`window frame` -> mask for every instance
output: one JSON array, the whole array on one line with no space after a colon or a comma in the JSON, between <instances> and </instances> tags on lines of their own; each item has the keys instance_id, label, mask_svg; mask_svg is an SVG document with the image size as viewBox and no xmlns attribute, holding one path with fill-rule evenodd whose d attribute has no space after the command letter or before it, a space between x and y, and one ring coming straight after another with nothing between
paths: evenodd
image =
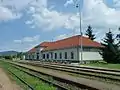
<instances>
[{"instance_id":1,"label":"window frame","mask_svg":"<svg viewBox=\"0 0 120 90\"><path fill-rule=\"evenodd\" d=\"M55 55L54 58L57 59L57 53L53 54Z\"/></svg>"},{"instance_id":2,"label":"window frame","mask_svg":"<svg viewBox=\"0 0 120 90\"><path fill-rule=\"evenodd\" d=\"M48 52L46 57L47 57L48 60L49 58L49 54Z\"/></svg>"},{"instance_id":3,"label":"window frame","mask_svg":"<svg viewBox=\"0 0 120 90\"><path fill-rule=\"evenodd\" d=\"M67 59L68 55L67 56L67 52L65 52L65 59Z\"/></svg>"},{"instance_id":4,"label":"window frame","mask_svg":"<svg viewBox=\"0 0 120 90\"><path fill-rule=\"evenodd\" d=\"M59 58L62 59L62 53L60 51L59 56Z\"/></svg>"},{"instance_id":5,"label":"window frame","mask_svg":"<svg viewBox=\"0 0 120 90\"><path fill-rule=\"evenodd\" d=\"M44 53L43 55L43 59L45 59L46 55Z\"/></svg>"},{"instance_id":6,"label":"window frame","mask_svg":"<svg viewBox=\"0 0 120 90\"><path fill-rule=\"evenodd\" d=\"M71 52L71 59L74 59L74 52Z\"/></svg>"}]
</instances>

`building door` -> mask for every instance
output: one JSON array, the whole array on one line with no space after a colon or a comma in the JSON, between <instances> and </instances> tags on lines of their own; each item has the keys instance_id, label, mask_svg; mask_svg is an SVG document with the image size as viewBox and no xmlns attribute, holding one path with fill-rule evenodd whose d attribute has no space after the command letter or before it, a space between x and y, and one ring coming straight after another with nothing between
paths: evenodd
<instances>
[{"instance_id":1,"label":"building door","mask_svg":"<svg viewBox=\"0 0 120 90\"><path fill-rule=\"evenodd\" d=\"M37 53L37 60L39 60L39 53Z\"/></svg>"}]
</instances>

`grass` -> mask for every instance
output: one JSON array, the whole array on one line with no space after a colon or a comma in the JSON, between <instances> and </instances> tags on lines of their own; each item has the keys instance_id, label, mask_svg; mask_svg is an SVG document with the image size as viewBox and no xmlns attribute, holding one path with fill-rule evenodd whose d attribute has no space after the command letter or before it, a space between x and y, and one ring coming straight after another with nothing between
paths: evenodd
<instances>
[{"instance_id":1,"label":"grass","mask_svg":"<svg viewBox=\"0 0 120 90\"><path fill-rule=\"evenodd\" d=\"M95 63L85 64L85 65L98 67L108 68L115 69L120 69L120 64L111 64L105 63L101 63L97 62L99 63Z\"/></svg>"},{"instance_id":2,"label":"grass","mask_svg":"<svg viewBox=\"0 0 120 90\"><path fill-rule=\"evenodd\" d=\"M4 70L7 70L5 71L9 70L16 74L18 76L22 79L23 79L32 86L33 86L35 90L56 90L56 88L51 85L47 84L35 77L29 75L13 67L8 63L7 63L0 61L0 65L3 69L4 67ZM14 76L12 74L12 79L16 81L18 85L19 84L22 88L23 86L24 90L29 90L28 87L21 82Z\"/></svg>"}]
</instances>

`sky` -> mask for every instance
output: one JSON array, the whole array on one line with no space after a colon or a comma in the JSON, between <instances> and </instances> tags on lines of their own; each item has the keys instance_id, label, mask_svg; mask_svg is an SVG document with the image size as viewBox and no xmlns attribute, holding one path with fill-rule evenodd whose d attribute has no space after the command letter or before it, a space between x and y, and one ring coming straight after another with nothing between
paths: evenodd
<instances>
[{"instance_id":1,"label":"sky","mask_svg":"<svg viewBox=\"0 0 120 90\"><path fill-rule=\"evenodd\" d=\"M114 32L114 34L120 33L120 31L118 31L118 27L120 26L120 0L0 0L0 51L16 50L17 51L26 51L39 44L42 42L47 41L53 41L58 40L75 35L77 35L80 33L79 30L79 23L80 21L79 16L79 12L81 12L82 30L83 34L84 34L86 30L88 25L91 25L94 33L96 34L96 41L100 41L104 38L105 34L105 33L109 31L109 29ZM75 7L78 3L80 6L80 11L79 9Z\"/></svg>"}]
</instances>

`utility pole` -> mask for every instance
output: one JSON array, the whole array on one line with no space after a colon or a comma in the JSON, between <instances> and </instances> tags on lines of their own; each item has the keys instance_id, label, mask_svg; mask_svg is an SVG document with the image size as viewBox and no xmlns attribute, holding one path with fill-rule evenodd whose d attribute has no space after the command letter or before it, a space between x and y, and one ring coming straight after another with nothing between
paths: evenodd
<instances>
[{"instance_id":1,"label":"utility pole","mask_svg":"<svg viewBox=\"0 0 120 90\"><path fill-rule=\"evenodd\" d=\"M81 4L80 3L82 2L78 1L80 2L76 3L76 8L78 9L79 17L79 26L80 38L79 37L80 41L79 40L80 48L80 62L78 63L82 63L83 59L83 51L82 38L82 22L81 18L82 20L81 15L82 17L81 12L81 7L80 9Z\"/></svg>"}]
</instances>

